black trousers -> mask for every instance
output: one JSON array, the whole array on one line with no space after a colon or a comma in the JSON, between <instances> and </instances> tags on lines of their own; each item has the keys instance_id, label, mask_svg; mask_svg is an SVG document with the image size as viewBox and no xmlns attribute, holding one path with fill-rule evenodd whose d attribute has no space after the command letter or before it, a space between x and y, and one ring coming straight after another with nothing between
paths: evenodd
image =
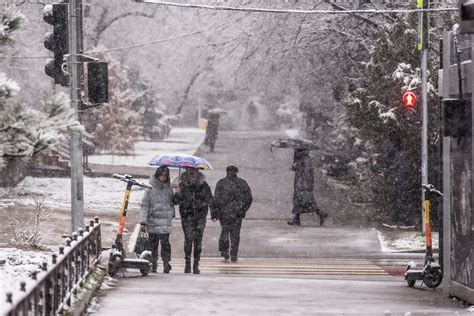
<instances>
[{"instance_id":1,"label":"black trousers","mask_svg":"<svg viewBox=\"0 0 474 316\"><path fill-rule=\"evenodd\" d=\"M230 249L230 258L237 258L239 245L240 241L240 234L242 222L242 218L236 218L234 219L226 219L220 220L221 228L221 232L219 240L219 250L223 255L228 254Z\"/></svg>"},{"instance_id":2,"label":"black trousers","mask_svg":"<svg viewBox=\"0 0 474 316\"><path fill-rule=\"evenodd\" d=\"M202 218L182 218L181 221L185 239L184 242L184 251L186 259L190 259L194 248L194 260L200 260L201 253L202 249L202 242L203 234L205 229L206 221L206 217Z\"/></svg>"},{"instance_id":3,"label":"black trousers","mask_svg":"<svg viewBox=\"0 0 474 316\"><path fill-rule=\"evenodd\" d=\"M160 241L161 241L161 257L164 262L168 262L171 261L171 246L169 240L169 234L154 234L150 233L149 235L150 245L152 253L153 266L155 267L157 266L158 254L158 249Z\"/></svg>"}]
</instances>

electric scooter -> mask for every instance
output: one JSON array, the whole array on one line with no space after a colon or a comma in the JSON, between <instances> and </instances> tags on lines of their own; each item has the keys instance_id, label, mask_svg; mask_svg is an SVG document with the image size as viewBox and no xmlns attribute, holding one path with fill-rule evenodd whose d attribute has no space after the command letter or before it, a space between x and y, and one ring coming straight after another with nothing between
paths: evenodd
<instances>
[{"instance_id":1,"label":"electric scooter","mask_svg":"<svg viewBox=\"0 0 474 316\"><path fill-rule=\"evenodd\" d=\"M431 184L423 184L422 186L425 190L426 197L424 202L426 233L426 251L423 270L416 269L416 265L413 261L408 264L404 276L409 287L414 287L416 280L422 280L422 284L424 284L429 288L435 288L441 284L443 277L443 273L440 265L434 262L432 250L432 243L430 223L430 198L444 195Z\"/></svg>"},{"instance_id":2,"label":"electric scooter","mask_svg":"<svg viewBox=\"0 0 474 316\"><path fill-rule=\"evenodd\" d=\"M125 221L125 219L127 212L129 199L132 186L136 185L145 188L151 188L151 185L133 179L132 176L125 174L126 175L113 174L113 177L127 183L124 200L122 205L119 226L115 242L112 246L109 259L108 268L108 274L112 277L118 273L120 269L124 268L139 269L142 275L145 276L150 272L152 264L152 257L150 251L143 251L139 256L139 258L133 259L126 258L126 254L123 245L123 239L122 239Z\"/></svg>"}]
</instances>

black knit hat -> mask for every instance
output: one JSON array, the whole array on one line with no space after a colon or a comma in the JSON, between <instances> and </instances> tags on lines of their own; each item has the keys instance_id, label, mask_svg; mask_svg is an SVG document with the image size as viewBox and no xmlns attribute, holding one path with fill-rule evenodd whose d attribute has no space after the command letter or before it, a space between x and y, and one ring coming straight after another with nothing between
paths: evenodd
<instances>
[{"instance_id":1,"label":"black knit hat","mask_svg":"<svg viewBox=\"0 0 474 316\"><path fill-rule=\"evenodd\" d=\"M226 168L226 172L233 172L238 173L239 171L239 169L235 166L229 166Z\"/></svg>"},{"instance_id":2,"label":"black knit hat","mask_svg":"<svg viewBox=\"0 0 474 316\"><path fill-rule=\"evenodd\" d=\"M160 167L156 169L155 176L157 178L161 175L165 175L169 177L169 172L170 174L169 168L165 166L160 166Z\"/></svg>"}]
</instances>

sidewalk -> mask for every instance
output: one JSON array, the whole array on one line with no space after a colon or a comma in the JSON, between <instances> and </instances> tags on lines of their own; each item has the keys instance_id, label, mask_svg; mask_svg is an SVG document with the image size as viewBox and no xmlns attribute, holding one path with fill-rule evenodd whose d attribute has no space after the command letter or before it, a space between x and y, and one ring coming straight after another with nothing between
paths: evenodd
<instances>
[{"instance_id":1,"label":"sidewalk","mask_svg":"<svg viewBox=\"0 0 474 316\"><path fill-rule=\"evenodd\" d=\"M128 155L119 155L101 154L89 156L89 168L91 169L90 176L107 176L116 173L124 173L129 174L135 177L143 177L148 178L153 172L155 168L148 166L148 163L154 156L162 154L182 154L193 155L205 139L205 130L197 128L173 128L168 138L162 141L153 142L147 141L139 141L135 146L134 154Z\"/></svg>"}]
</instances>

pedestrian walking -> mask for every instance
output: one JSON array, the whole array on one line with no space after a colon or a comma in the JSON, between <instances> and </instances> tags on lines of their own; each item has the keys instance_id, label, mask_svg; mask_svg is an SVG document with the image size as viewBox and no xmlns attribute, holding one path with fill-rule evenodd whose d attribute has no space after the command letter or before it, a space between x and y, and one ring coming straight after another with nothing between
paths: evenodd
<instances>
[{"instance_id":1,"label":"pedestrian walking","mask_svg":"<svg viewBox=\"0 0 474 316\"><path fill-rule=\"evenodd\" d=\"M175 216L175 210L174 206L177 202L177 196L173 191L170 185L169 168L162 166L156 170L155 174L151 176L149 182L152 188L146 190L141 203L140 219L141 229L146 230L149 235L150 245L152 253L152 268L151 272L157 273L158 248L161 241L161 256L163 263L163 273L169 273L171 269L170 260L171 262L171 246L169 240L169 236L172 229L172 220Z\"/></svg>"},{"instance_id":2,"label":"pedestrian walking","mask_svg":"<svg viewBox=\"0 0 474 316\"><path fill-rule=\"evenodd\" d=\"M254 127L254 124L256 119L258 115L258 110L253 101L251 101L247 107L247 111L249 124L251 127Z\"/></svg>"},{"instance_id":3,"label":"pedestrian walking","mask_svg":"<svg viewBox=\"0 0 474 316\"><path fill-rule=\"evenodd\" d=\"M319 214L321 227L328 216L328 214L320 210L314 197L314 170L312 164L311 158L309 154L309 150L303 149L295 149L294 154L294 162L292 168L295 171L294 186L292 218L287 224L299 226L301 225L300 216L301 214L314 212Z\"/></svg>"},{"instance_id":4,"label":"pedestrian walking","mask_svg":"<svg viewBox=\"0 0 474 316\"><path fill-rule=\"evenodd\" d=\"M230 258L232 262L237 262L240 237L240 233L242 222L246 215L246 213L250 207L252 202L252 194L250 188L245 180L237 176L238 168L234 166L228 166L226 169L227 176L217 182L214 194L214 199L211 208L211 218L215 221L219 220L221 227L221 232L219 240L219 250L226 261Z\"/></svg>"},{"instance_id":5,"label":"pedestrian walking","mask_svg":"<svg viewBox=\"0 0 474 316\"><path fill-rule=\"evenodd\" d=\"M185 239L184 242L185 264L184 273L191 273L191 257L193 252L194 257L193 268L193 274L200 274L199 264L202 247L202 240L205 227L208 210L213 198L211 190L205 179L204 175L197 169L193 168L189 168L182 174L179 186L181 191L178 195L180 216Z\"/></svg>"},{"instance_id":6,"label":"pedestrian walking","mask_svg":"<svg viewBox=\"0 0 474 316\"><path fill-rule=\"evenodd\" d=\"M209 113L208 116L208 123L206 131L205 144L208 144L210 148L210 153L214 152L216 141L218 137L219 119L220 115L216 113Z\"/></svg>"}]
</instances>

